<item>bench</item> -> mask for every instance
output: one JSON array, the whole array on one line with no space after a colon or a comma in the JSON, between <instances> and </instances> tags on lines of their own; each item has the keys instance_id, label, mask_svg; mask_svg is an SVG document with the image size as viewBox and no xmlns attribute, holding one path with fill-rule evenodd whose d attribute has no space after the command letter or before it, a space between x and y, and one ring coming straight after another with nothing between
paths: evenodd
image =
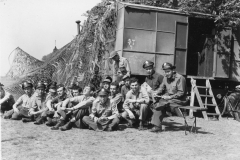
<instances>
[{"instance_id":1,"label":"bench","mask_svg":"<svg viewBox=\"0 0 240 160\"><path fill-rule=\"evenodd\" d=\"M198 107L192 106L178 106L178 108L183 109L189 110L193 110L193 112L198 112L207 111L207 108ZM195 128L195 133L197 133L196 122L196 115L195 117L193 113L193 115L194 119L193 124L190 130L189 129L189 133L193 133L193 128ZM187 133L188 123L187 123L185 114L182 114L185 122L185 135L187 135Z\"/></svg>"}]
</instances>

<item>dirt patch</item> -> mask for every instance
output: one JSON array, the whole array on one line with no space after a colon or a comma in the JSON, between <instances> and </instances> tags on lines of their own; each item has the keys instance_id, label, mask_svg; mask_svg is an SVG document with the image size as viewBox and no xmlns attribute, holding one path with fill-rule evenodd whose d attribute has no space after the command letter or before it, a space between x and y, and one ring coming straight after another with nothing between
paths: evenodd
<instances>
[{"instance_id":1,"label":"dirt patch","mask_svg":"<svg viewBox=\"0 0 240 160\"><path fill-rule=\"evenodd\" d=\"M1 131L2 137L1 141L2 147L2 160L17 159L26 159L30 160L34 159L139 159L196 159L238 159L240 155L239 149L240 143L240 123L231 119L224 119L220 121L206 121L200 118L197 119L198 134L191 134L185 135L184 130L183 119L178 117L168 117L165 121L165 131L157 134L147 131L139 131L136 129L126 129L124 125L120 125L121 131L107 132L97 132L90 130L83 130L75 128L69 131L53 131L45 125L36 126L32 123L24 124L20 121L16 121L1 119ZM189 123L191 124L192 120L188 119Z\"/></svg>"}]
</instances>

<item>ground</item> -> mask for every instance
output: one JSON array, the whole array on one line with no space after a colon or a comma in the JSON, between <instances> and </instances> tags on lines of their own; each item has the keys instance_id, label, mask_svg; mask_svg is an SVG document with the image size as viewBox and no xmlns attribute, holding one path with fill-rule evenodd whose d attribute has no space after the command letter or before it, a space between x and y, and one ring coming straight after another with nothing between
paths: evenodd
<instances>
[{"instance_id":1,"label":"ground","mask_svg":"<svg viewBox=\"0 0 240 160\"><path fill-rule=\"evenodd\" d=\"M197 126L198 130L197 134L191 134L185 135L183 118L177 117L167 117L164 123L165 131L161 133L152 133L148 130L144 131L139 131L136 129L125 128L125 125L120 125L120 131L108 132L97 132L90 130L83 130L75 128L69 131L53 131L45 125L38 126L31 123L24 124L20 121L6 120L1 118L1 130L2 160L18 159L16 160L57 159L84 159L138 159L192 159L196 160L203 159L212 159L210 160L218 159L229 160L234 159L239 159L240 155L239 149L240 143L240 123L232 119L224 119L220 121L207 121L201 118L197 118ZM188 122L191 124L193 120L188 118Z\"/></svg>"}]
</instances>

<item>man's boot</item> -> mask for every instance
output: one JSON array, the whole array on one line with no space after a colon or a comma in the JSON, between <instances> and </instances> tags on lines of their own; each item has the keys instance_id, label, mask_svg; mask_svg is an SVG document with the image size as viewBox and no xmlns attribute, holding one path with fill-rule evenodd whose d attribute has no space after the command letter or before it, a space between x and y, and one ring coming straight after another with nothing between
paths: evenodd
<instances>
[{"instance_id":1,"label":"man's boot","mask_svg":"<svg viewBox=\"0 0 240 160\"><path fill-rule=\"evenodd\" d=\"M45 115L44 117L43 115L42 117L38 119L38 120L34 122L34 124L39 125L44 123L46 119Z\"/></svg>"},{"instance_id":2,"label":"man's boot","mask_svg":"<svg viewBox=\"0 0 240 160\"><path fill-rule=\"evenodd\" d=\"M162 126L158 127L160 126L155 126L149 131L152 132L157 133L158 132L162 132Z\"/></svg>"},{"instance_id":3,"label":"man's boot","mask_svg":"<svg viewBox=\"0 0 240 160\"><path fill-rule=\"evenodd\" d=\"M32 122L34 121L34 117L32 116L28 118L22 118L22 121L23 123Z\"/></svg>"},{"instance_id":4,"label":"man's boot","mask_svg":"<svg viewBox=\"0 0 240 160\"><path fill-rule=\"evenodd\" d=\"M53 122L52 118L48 118L48 121L46 123L47 126L52 127L50 126L55 126L57 124Z\"/></svg>"},{"instance_id":5,"label":"man's boot","mask_svg":"<svg viewBox=\"0 0 240 160\"><path fill-rule=\"evenodd\" d=\"M62 127L60 127L60 130L63 131L70 130L72 128L73 124L73 122L69 122Z\"/></svg>"},{"instance_id":6,"label":"man's boot","mask_svg":"<svg viewBox=\"0 0 240 160\"><path fill-rule=\"evenodd\" d=\"M60 119L58 123L50 129L53 130L58 130L59 128L60 127L64 125L65 124L64 120L62 120Z\"/></svg>"}]
</instances>

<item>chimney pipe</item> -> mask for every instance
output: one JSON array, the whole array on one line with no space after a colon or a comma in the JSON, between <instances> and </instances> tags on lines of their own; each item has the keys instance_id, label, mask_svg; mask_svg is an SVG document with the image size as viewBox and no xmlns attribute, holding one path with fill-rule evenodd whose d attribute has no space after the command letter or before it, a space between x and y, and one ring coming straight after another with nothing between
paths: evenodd
<instances>
[{"instance_id":1,"label":"chimney pipe","mask_svg":"<svg viewBox=\"0 0 240 160\"><path fill-rule=\"evenodd\" d=\"M81 21L79 20L77 20L76 23L77 23L77 27L78 35L80 35L80 25Z\"/></svg>"}]
</instances>

